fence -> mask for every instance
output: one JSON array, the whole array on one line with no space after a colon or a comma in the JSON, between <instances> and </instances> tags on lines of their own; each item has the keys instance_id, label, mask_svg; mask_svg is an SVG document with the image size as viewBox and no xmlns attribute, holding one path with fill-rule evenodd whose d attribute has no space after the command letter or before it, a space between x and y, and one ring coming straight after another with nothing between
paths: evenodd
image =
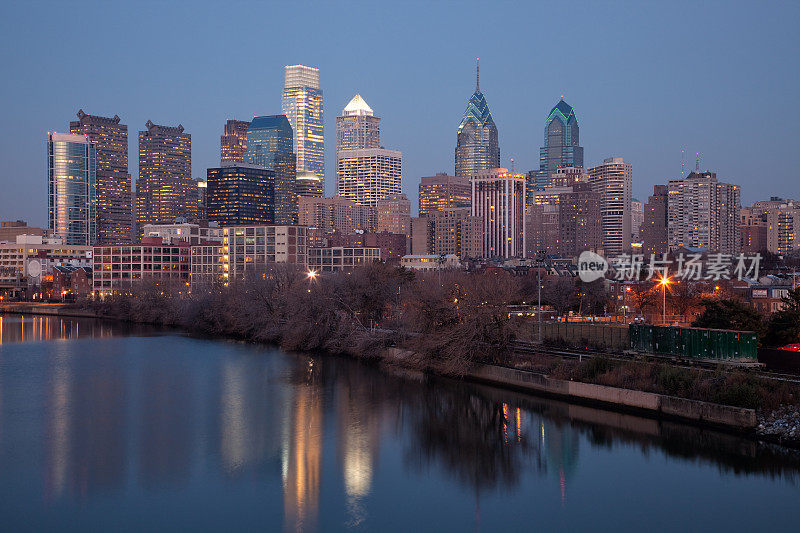
<instances>
[{"instance_id":1,"label":"fence","mask_svg":"<svg viewBox=\"0 0 800 533\"><path fill-rule=\"evenodd\" d=\"M615 351L623 351L630 348L628 325L623 325L579 323L568 323L556 322L542 324L542 338L544 342L551 344L560 344L572 347L583 347L600 348ZM535 339L537 335L537 325L533 325L531 338Z\"/></svg>"}]
</instances>

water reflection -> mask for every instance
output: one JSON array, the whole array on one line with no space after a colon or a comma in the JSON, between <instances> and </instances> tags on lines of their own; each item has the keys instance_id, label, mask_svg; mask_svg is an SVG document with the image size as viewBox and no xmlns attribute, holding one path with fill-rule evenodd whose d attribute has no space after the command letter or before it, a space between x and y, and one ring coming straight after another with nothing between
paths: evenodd
<instances>
[{"instance_id":1,"label":"water reflection","mask_svg":"<svg viewBox=\"0 0 800 533\"><path fill-rule=\"evenodd\" d=\"M63 340L83 338L109 338L121 335L142 335L164 332L151 326L129 324L111 321L86 318L78 318L37 315L24 315L0 314L0 345L8 343L53 340Z\"/></svg>"},{"instance_id":2,"label":"water reflection","mask_svg":"<svg viewBox=\"0 0 800 533\"><path fill-rule=\"evenodd\" d=\"M663 456L669 468L691 468L697 484L704 466L723 474L796 482L800 463L796 452L713 431L609 412L456 381L392 374L345 359L288 355L278 351L249 346L165 336L156 338L99 338L60 343L19 343L0 346L0 514L33 529L48 529L64 520L77 520L75 527L87 526L102 510L91 503L152 502L117 529L147 529L154 519L178 529L221 529L241 519L242 527L274 530L279 521L285 530L406 530L433 524L447 504L448 529L494 528L502 522L523 529L534 506L552 515L556 510L579 512L581 505L570 501L589 491L607 502L616 495L606 490L609 478L587 479L584 472L598 468L597 453L634 465L644 457ZM204 517L200 524L188 521L191 514ZM415 510L401 508L414 500Z\"/></svg>"}]
</instances>

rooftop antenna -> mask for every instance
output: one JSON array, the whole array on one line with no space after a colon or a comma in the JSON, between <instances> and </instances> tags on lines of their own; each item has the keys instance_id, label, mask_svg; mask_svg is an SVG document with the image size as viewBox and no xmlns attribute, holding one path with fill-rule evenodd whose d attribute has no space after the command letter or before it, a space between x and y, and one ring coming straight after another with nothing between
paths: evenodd
<instances>
[{"instance_id":1,"label":"rooftop antenna","mask_svg":"<svg viewBox=\"0 0 800 533\"><path fill-rule=\"evenodd\" d=\"M685 149L681 149L681 177L683 178L685 174Z\"/></svg>"},{"instance_id":2,"label":"rooftop antenna","mask_svg":"<svg viewBox=\"0 0 800 533\"><path fill-rule=\"evenodd\" d=\"M696 172L699 172L700 170L700 154L698 151L696 154Z\"/></svg>"},{"instance_id":3,"label":"rooftop antenna","mask_svg":"<svg viewBox=\"0 0 800 533\"><path fill-rule=\"evenodd\" d=\"M479 57L477 57L476 60L476 92L480 92L479 85Z\"/></svg>"}]
</instances>

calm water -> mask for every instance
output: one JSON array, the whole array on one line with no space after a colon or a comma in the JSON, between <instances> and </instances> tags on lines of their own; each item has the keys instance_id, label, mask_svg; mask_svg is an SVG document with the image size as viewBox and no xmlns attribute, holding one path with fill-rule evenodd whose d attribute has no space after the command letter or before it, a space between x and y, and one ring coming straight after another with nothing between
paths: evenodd
<instances>
[{"instance_id":1,"label":"calm water","mask_svg":"<svg viewBox=\"0 0 800 533\"><path fill-rule=\"evenodd\" d=\"M389 374L347 359L290 355L274 349L129 330L92 321L6 317L0 323L0 518L3 530L148 531L156 530L363 531L736 531L797 531L800 527L800 459L793 452L710 431L585 408L489 388Z\"/></svg>"}]
</instances>

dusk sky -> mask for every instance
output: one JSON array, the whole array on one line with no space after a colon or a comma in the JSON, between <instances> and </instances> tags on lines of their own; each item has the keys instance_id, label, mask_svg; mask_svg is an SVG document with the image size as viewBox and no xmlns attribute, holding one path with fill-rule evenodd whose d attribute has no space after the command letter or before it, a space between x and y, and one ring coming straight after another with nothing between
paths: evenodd
<instances>
[{"instance_id":1,"label":"dusk sky","mask_svg":"<svg viewBox=\"0 0 800 533\"><path fill-rule=\"evenodd\" d=\"M719 179L741 185L743 205L772 196L800 199L800 181L797 163L800 81L799 2L618 2L437 2L290 3L200 2L53 3L5 1L0 9L0 55L4 80L0 86L5 117L0 139L0 220L22 219L39 226L47 223L46 132L67 132L78 110L105 116L119 115L129 128L129 170L135 183L138 173L137 133L148 120L165 125L182 124L192 136L193 177L205 176L207 167L219 164L219 142L225 120L280 113L284 65L299 63L320 68L325 110L326 196L335 193L335 118L353 95L359 92L382 120L382 145L403 151L403 189L412 200L412 214L416 212L419 177L442 171L453 173L456 130L475 85L475 57L481 57L481 86L498 128L502 165L514 156L518 172L537 168L545 118L561 94L576 110L587 167L618 155L633 163L633 195L645 202L655 184L680 176L682 148L686 150L686 168L694 169L694 152L702 152L702 168L717 172Z\"/></svg>"}]
</instances>

